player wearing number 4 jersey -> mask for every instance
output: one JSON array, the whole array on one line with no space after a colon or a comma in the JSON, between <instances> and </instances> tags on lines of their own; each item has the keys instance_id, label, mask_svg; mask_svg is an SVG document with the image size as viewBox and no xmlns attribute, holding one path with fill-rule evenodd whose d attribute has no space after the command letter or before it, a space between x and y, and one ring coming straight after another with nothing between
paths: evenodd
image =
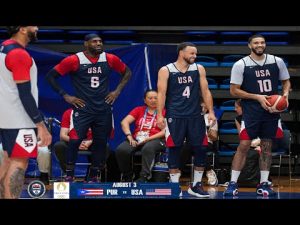
<instances>
[{"instance_id":1,"label":"player wearing number 4 jersey","mask_svg":"<svg viewBox=\"0 0 300 225\"><path fill-rule=\"evenodd\" d=\"M180 152L185 140L192 148L194 152L194 164L195 166L193 183L187 192L197 197L209 197L208 193L203 190L202 183L202 178L206 160L206 152L201 148L206 132L206 128L204 118L201 114L200 101L201 94L208 109L208 120L213 125L216 121L213 109L213 103L212 96L207 84L206 73L204 67L195 63L197 55L197 47L192 43L185 42L178 45L177 49L178 57L176 62L168 64L160 69L158 75L158 115L157 124L162 130L166 125L166 143L169 148L169 155L168 164L170 171L170 181L178 184L180 176ZM163 111L165 105L166 107L166 121L163 117Z\"/></svg>"},{"instance_id":2,"label":"player wearing number 4 jersey","mask_svg":"<svg viewBox=\"0 0 300 225\"><path fill-rule=\"evenodd\" d=\"M66 57L48 73L46 78L54 90L62 96L68 103L73 105L73 123L76 134L74 138L70 139L69 144L69 149L67 152L67 180L72 180L74 173L74 167L77 156L78 147L84 138L89 128L91 128L93 136L92 153L92 163L89 174L88 179L94 180L98 173L98 170L105 165L105 152L108 137L110 133L112 125L112 113L111 106L119 95L131 76L131 70L115 55L103 52L103 46L102 39L96 34L87 34L84 40L85 51ZM75 90L75 96L70 96L60 87L55 78L62 76L69 73ZM109 92L109 79L112 69L122 75L122 79L117 87L114 91Z\"/></svg>"},{"instance_id":3,"label":"player wearing number 4 jersey","mask_svg":"<svg viewBox=\"0 0 300 225\"><path fill-rule=\"evenodd\" d=\"M288 101L288 96L290 89L289 73L282 59L278 57L268 54L264 54L266 46L265 38L261 35L252 35L248 41L248 46L251 50L251 54L236 62L233 66L231 74L231 82L230 91L233 96L238 98L242 98L241 104L243 109L243 114L239 136L240 138L240 143L238 147L232 163L232 167L231 180L227 189L225 190L224 195L232 196L237 194L237 181L241 171L244 166L248 149L250 150L251 140L259 137L261 140L261 152L259 162L261 173L261 178L260 183L257 188L257 195L274 195L275 193L268 183L269 172L272 158L271 154L272 144L272 139L276 137L282 137L283 135L280 120L280 115L273 112L272 108L268 104L268 96L278 93L279 80L281 80L283 89L283 95Z\"/></svg>"}]
</instances>

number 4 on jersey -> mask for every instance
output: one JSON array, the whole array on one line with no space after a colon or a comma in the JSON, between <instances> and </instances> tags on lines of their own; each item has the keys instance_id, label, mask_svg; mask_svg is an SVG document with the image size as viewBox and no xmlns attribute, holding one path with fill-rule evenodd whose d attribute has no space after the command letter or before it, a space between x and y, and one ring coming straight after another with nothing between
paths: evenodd
<instances>
[{"instance_id":1,"label":"number 4 on jersey","mask_svg":"<svg viewBox=\"0 0 300 225\"><path fill-rule=\"evenodd\" d=\"M184 97L188 98L190 97L190 87L188 86L187 85L182 94L182 96L186 96Z\"/></svg>"}]
</instances>

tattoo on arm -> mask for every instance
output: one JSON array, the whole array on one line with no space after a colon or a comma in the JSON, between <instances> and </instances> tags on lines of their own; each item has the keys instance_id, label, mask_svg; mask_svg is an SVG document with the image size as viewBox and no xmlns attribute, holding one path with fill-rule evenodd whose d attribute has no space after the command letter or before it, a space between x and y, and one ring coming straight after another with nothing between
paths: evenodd
<instances>
[{"instance_id":1,"label":"tattoo on arm","mask_svg":"<svg viewBox=\"0 0 300 225\"><path fill-rule=\"evenodd\" d=\"M25 170L21 168L17 168L13 173L10 178L9 185L10 192L12 197L15 198L19 198L21 193L24 182Z\"/></svg>"},{"instance_id":2,"label":"tattoo on arm","mask_svg":"<svg viewBox=\"0 0 300 225\"><path fill-rule=\"evenodd\" d=\"M271 150L272 146L272 141L270 140L262 140L261 143L261 147L260 164L260 169L263 170L267 170L269 171L270 169L272 158Z\"/></svg>"},{"instance_id":3,"label":"tattoo on arm","mask_svg":"<svg viewBox=\"0 0 300 225\"><path fill-rule=\"evenodd\" d=\"M0 199L3 199L4 197L5 188L4 183L4 179L6 175L6 174L1 178L0 183Z\"/></svg>"}]
</instances>

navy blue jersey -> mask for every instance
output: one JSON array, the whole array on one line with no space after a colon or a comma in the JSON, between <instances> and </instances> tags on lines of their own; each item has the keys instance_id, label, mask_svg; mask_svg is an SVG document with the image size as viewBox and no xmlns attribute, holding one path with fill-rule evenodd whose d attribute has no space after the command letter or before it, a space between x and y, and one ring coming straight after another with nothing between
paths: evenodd
<instances>
[{"instance_id":1,"label":"navy blue jersey","mask_svg":"<svg viewBox=\"0 0 300 225\"><path fill-rule=\"evenodd\" d=\"M241 84L241 89L249 93L264 95L269 95L278 94L278 90L279 80L288 79L288 73L280 71L280 69L277 62L279 58L272 55L266 54L264 62L260 65L249 56L247 56L242 59L235 64L232 70L231 79L231 83L237 84ZM255 120L259 121L264 120L278 120L279 114L270 113L263 108L257 100L247 99L242 99L241 103L243 110L243 119L248 120Z\"/></svg>"},{"instance_id":2,"label":"navy blue jersey","mask_svg":"<svg viewBox=\"0 0 300 225\"><path fill-rule=\"evenodd\" d=\"M76 54L79 59L79 69L75 72L71 72L71 78L75 91L75 96L82 99L86 102L86 106L80 109L86 112L93 113L105 110L110 110L111 106L105 103L105 98L109 92L109 76L111 72L111 69L107 62L106 53L104 52L100 55L98 61L94 64L87 58L83 52L80 52Z\"/></svg>"},{"instance_id":3,"label":"navy blue jersey","mask_svg":"<svg viewBox=\"0 0 300 225\"><path fill-rule=\"evenodd\" d=\"M166 118L185 118L196 117L200 116L201 112L200 101L200 84L198 67L195 63L189 66L188 70L184 73L181 72L176 68L174 63L166 65L169 71L168 85L166 95Z\"/></svg>"}]
</instances>

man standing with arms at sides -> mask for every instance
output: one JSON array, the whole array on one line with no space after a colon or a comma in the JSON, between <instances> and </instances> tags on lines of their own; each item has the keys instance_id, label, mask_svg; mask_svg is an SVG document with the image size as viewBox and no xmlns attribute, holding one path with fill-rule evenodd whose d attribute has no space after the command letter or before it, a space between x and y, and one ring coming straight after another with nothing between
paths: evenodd
<instances>
[{"instance_id":1,"label":"man standing with arms at sides","mask_svg":"<svg viewBox=\"0 0 300 225\"><path fill-rule=\"evenodd\" d=\"M250 37L248 41L248 46L251 51L250 55L241 59L234 64L231 73L231 81L230 92L232 96L242 99L241 103L243 110L243 114L241 124L241 129L239 135L240 139L240 143L234 156L232 164L231 180L227 188L224 192L224 196L235 196L238 192L237 181L241 171L245 164L246 157L252 140L258 137L261 139L261 152L259 161L260 171L260 183L257 188L257 194L264 196L273 196L277 194L272 189L268 181L272 157L271 153L272 145L272 139L282 137L283 133L281 125L280 115L271 109L267 100L269 95L278 94L278 90L279 80L281 80L283 88L283 96L288 100L289 91L291 86L289 78L290 78L288 71L284 62L281 58L268 54L264 54L266 47L265 38L261 35L257 34Z\"/></svg>"},{"instance_id":2,"label":"man standing with arms at sides","mask_svg":"<svg viewBox=\"0 0 300 225\"><path fill-rule=\"evenodd\" d=\"M0 100L1 104L0 111L0 134L3 146L3 151L0 156L0 198L16 199L20 197L24 182L25 174L28 164L28 159L32 157L37 157L37 145L39 140L39 146L46 146L50 145L52 138L45 125L42 117L38 109L37 68L33 59L25 49L29 42L37 40L37 36L38 26L9 26L8 31L11 38L3 42L0 47Z\"/></svg>"},{"instance_id":3,"label":"man standing with arms at sides","mask_svg":"<svg viewBox=\"0 0 300 225\"><path fill-rule=\"evenodd\" d=\"M209 197L209 194L203 190L202 182L202 178L205 166L206 158L206 151L202 149L202 145L206 132L206 128L204 118L201 114L200 101L200 92L208 109L209 113L208 117L209 123L213 124L217 121L214 113L212 96L207 84L206 73L204 67L195 63L197 55L197 47L192 43L185 42L178 45L177 50L178 57L176 62L168 64L160 69L158 75L158 117L157 124L162 130L166 125L166 144L169 149L169 158L168 163L171 183L179 183L180 174L180 152L185 139L192 146L194 153L194 179L192 184L188 190L188 193L200 198ZM166 121L161 113L166 105Z\"/></svg>"},{"instance_id":4,"label":"man standing with arms at sides","mask_svg":"<svg viewBox=\"0 0 300 225\"><path fill-rule=\"evenodd\" d=\"M64 98L64 100L73 106L73 123L76 135L69 142L69 148L67 152L66 181L73 181L75 163L77 158L79 145L86 136L88 129L91 128L93 137L92 152L92 164L89 171L88 180L91 182L96 182L98 173L105 165L107 141L111 131L112 125L112 111L111 106L119 95L131 76L131 70L115 55L104 52L102 39L96 34L87 34L84 39L85 51L69 56L64 59L49 72L46 77L52 88ZM75 96L68 95L60 86L55 79L68 73L70 73L72 82L75 90ZM112 70L116 71L122 75L122 79L117 87L114 91L109 92L109 78Z\"/></svg>"}]
</instances>

